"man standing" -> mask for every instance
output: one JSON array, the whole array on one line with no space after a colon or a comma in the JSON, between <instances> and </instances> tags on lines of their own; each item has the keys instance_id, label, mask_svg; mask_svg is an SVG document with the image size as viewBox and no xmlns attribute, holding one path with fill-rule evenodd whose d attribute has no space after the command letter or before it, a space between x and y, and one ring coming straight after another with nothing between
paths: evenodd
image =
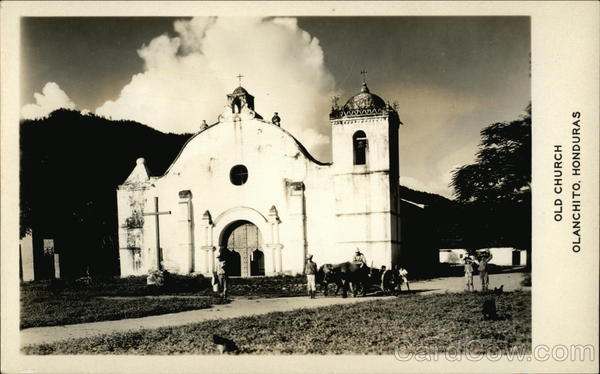
<instances>
[{"instance_id":1,"label":"man standing","mask_svg":"<svg viewBox=\"0 0 600 374\"><path fill-rule=\"evenodd\" d=\"M485 250L481 255L481 259L480 260L478 269L480 274L482 289L484 292L488 290L489 282L489 277L487 269L487 265L489 262L493 257L489 250Z\"/></svg>"},{"instance_id":2,"label":"man standing","mask_svg":"<svg viewBox=\"0 0 600 374\"><path fill-rule=\"evenodd\" d=\"M217 266L217 270L218 288L220 292L221 297L226 298L227 296L228 288L227 265L227 253L228 249L222 248L219 251L217 258L218 261Z\"/></svg>"},{"instance_id":3,"label":"man standing","mask_svg":"<svg viewBox=\"0 0 600 374\"><path fill-rule=\"evenodd\" d=\"M316 279L317 267L316 263L312 261L313 256L310 253L307 257L306 265L307 285L308 294L311 299L315 299L316 283Z\"/></svg>"}]
</instances>

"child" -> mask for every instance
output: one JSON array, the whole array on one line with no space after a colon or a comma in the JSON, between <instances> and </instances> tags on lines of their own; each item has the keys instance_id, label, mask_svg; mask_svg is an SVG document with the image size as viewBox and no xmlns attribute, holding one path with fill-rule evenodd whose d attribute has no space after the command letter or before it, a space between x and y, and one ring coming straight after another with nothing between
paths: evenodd
<instances>
[{"instance_id":1,"label":"child","mask_svg":"<svg viewBox=\"0 0 600 374\"><path fill-rule=\"evenodd\" d=\"M399 285L398 283L399 292L401 292L401 286L403 283L406 284L408 292L410 289L409 283L407 278L408 272L405 268L401 267L400 266L398 270L399 280Z\"/></svg>"},{"instance_id":2,"label":"child","mask_svg":"<svg viewBox=\"0 0 600 374\"><path fill-rule=\"evenodd\" d=\"M213 292L216 294L219 293L219 285L218 276L215 270L214 272L213 270L211 282L213 288Z\"/></svg>"}]
</instances>

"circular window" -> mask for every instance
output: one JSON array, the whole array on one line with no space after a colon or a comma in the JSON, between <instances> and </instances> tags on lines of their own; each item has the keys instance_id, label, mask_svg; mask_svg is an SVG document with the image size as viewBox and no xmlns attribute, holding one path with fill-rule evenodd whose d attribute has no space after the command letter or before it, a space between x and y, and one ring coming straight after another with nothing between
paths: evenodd
<instances>
[{"instance_id":1,"label":"circular window","mask_svg":"<svg viewBox=\"0 0 600 374\"><path fill-rule=\"evenodd\" d=\"M230 174L230 180L232 184L237 185L242 185L246 183L248 179L248 172L247 168L243 165L236 165L231 169Z\"/></svg>"}]
</instances>

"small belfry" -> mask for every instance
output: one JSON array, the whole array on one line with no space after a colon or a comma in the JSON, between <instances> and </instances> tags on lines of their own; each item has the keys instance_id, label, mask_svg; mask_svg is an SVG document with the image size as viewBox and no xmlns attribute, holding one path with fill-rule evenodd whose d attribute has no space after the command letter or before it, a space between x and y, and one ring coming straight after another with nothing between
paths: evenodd
<instances>
[{"instance_id":1,"label":"small belfry","mask_svg":"<svg viewBox=\"0 0 600 374\"><path fill-rule=\"evenodd\" d=\"M233 113L241 113L242 108L248 108L254 111L254 96L250 95L243 86L238 86L232 93L227 95L229 105Z\"/></svg>"},{"instance_id":2,"label":"small belfry","mask_svg":"<svg viewBox=\"0 0 600 374\"><path fill-rule=\"evenodd\" d=\"M157 257L161 261L160 266L168 271L183 274L194 272L208 275L215 271L217 253L228 253L230 275L246 276L303 273L306 255L311 253L317 263L338 263L349 260L357 246L373 266L392 266L419 255L412 255L411 249L401 244L400 233L402 206L398 191L399 167L398 143L400 119L395 109L369 90L363 69L361 89L341 106L334 100L329 118L332 129L332 163L317 161L296 138L281 126L281 119L277 111L268 122L255 111L255 98L242 85L242 74L237 74L238 85L227 97L227 102L217 122L209 127L202 127L187 143L164 175L150 175L143 162L138 162L131 175L117 190L121 276L141 275L157 267ZM173 213L161 215L159 225L156 219L135 219L145 213L158 210L150 204L160 200L160 210ZM419 254L428 254L422 240ZM429 259L437 260L437 253L433 252Z\"/></svg>"},{"instance_id":3,"label":"small belfry","mask_svg":"<svg viewBox=\"0 0 600 374\"><path fill-rule=\"evenodd\" d=\"M241 80L244 76L238 73L237 77L239 86L233 90L233 92L227 95L227 104L218 119L221 122L233 120L238 122L244 119L248 120L255 118L260 119L264 118L255 112L254 96L249 93L245 88L241 86Z\"/></svg>"}]
</instances>

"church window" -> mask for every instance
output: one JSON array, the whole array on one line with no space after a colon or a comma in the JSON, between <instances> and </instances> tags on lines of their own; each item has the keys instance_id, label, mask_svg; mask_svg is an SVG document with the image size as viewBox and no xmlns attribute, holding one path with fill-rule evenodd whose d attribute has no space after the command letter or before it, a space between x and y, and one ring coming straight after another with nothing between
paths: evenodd
<instances>
[{"instance_id":1,"label":"church window","mask_svg":"<svg viewBox=\"0 0 600 374\"><path fill-rule=\"evenodd\" d=\"M247 168L243 165L236 165L231 169L230 174L230 180L232 184L237 185L241 185L245 184L248 178L248 172Z\"/></svg>"},{"instance_id":2,"label":"church window","mask_svg":"<svg viewBox=\"0 0 600 374\"><path fill-rule=\"evenodd\" d=\"M365 132L358 130L353 136L353 145L354 161L354 165L366 165L366 154L368 145L368 141Z\"/></svg>"}]
</instances>

